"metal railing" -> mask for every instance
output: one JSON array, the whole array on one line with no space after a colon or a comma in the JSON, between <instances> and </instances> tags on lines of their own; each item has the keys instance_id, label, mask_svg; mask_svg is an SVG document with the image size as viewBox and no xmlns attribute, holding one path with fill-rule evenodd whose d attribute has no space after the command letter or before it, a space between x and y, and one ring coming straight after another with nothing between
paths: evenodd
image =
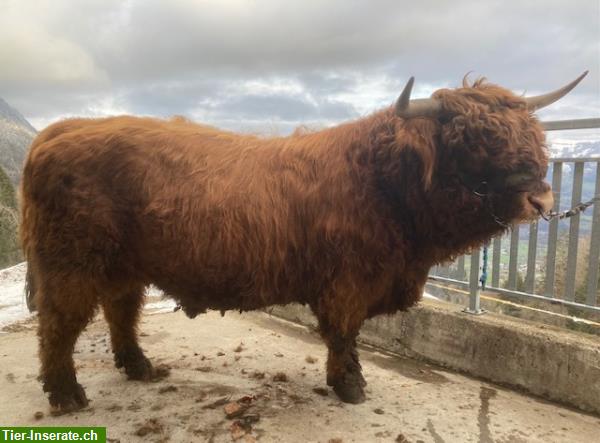
<instances>
[{"instance_id":1,"label":"metal railing","mask_svg":"<svg viewBox=\"0 0 600 443\"><path fill-rule=\"evenodd\" d=\"M466 256L459 257L456 261L446 266L436 266L430 270L430 280L446 282L469 290L469 306L465 311L472 313L481 313L479 288L482 272L491 274L485 289L502 294L532 300L542 300L593 311L600 312L599 300L600 222L600 203L596 203L586 211L564 220L553 219L550 223L541 221L530 224L528 228L524 226L514 226L506 236L493 238L488 245L487 251L492 265L482 268L480 250L473 251L468 261ZM550 174L555 200L554 211L568 208L584 200L600 195L600 157L580 158L554 158L550 160ZM586 119L542 123L547 130L558 130L590 128L600 128L600 119Z\"/></svg>"}]
</instances>

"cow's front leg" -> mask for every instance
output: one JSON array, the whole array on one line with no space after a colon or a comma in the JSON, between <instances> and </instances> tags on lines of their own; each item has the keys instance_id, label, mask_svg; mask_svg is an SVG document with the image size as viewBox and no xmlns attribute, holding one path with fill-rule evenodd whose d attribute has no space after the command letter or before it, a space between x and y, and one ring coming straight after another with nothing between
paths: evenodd
<instances>
[{"instance_id":1,"label":"cow's front leg","mask_svg":"<svg viewBox=\"0 0 600 443\"><path fill-rule=\"evenodd\" d=\"M324 312L320 313L315 309L319 322L319 331L328 348L327 371L327 384L332 387L334 391L342 401L355 404L362 403L365 399L364 388L366 382L363 376L356 346L356 339L362 321L357 322L349 329L345 323L345 328L336 321L332 321Z\"/></svg>"},{"instance_id":2,"label":"cow's front leg","mask_svg":"<svg viewBox=\"0 0 600 443\"><path fill-rule=\"evenodd\" d=\"M144 354L138 342L137 333L137 327L143 303L143 287L125 290L120 294L106 294L102 302L105 317L109 325L116 368L124 368L129 380L149 381L159 379L167 375L167 371L163 368L154 368L149 360Z\"/></svg>"},{"instance_id":3,"label":"cow's front leg","mask_svg":"<svg viewBox=\"0 0 600 443\"><path fill-rule=\"evenodd\" d=\"M361 403L366 400L363 388L367 385L363 376L356 346L356 337L358 333L353 334L350 336L341 336L334 333L325 339L328 347L327 374L327 384L332 387L334 391L342 401L355 404Z\"/></svg>"}]
</instances>

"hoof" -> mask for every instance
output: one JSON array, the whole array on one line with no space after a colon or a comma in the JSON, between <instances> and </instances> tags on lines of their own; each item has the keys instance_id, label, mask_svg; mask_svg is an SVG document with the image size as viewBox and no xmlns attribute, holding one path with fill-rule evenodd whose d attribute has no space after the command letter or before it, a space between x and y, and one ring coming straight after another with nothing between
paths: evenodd
<instances>
[{"instance_id":1,"label":"hoof","mask_svg":"<svg viewBox=\"0 0 600 443\"><path fill-rule=\"evenodd\" d=\"M89 402L83 388L80 384L76 383L71 388L64 387L54 390L50 390L49 399L52 415L60 415L79 410L86 407Z\"/></svg>"},{"instance_id":2,"label":"hoof","mask_svg":"<svg viewBox=\"0 0 600 443\"><path fill-rule=\"evenodd\" d=\"M363 388L367 386L367 383L359 367L357 368L349 368L347 373L341 378L347 380L347 383L353 383L351 382L357 383ZM327 385L333 387L340 381L333 375L328 374L326 380Z\"/></svg>"},{"instance_id":3,"label":"hoof","mask_svg":"<svg viewBox=\"0 0 600 443\"><path fill-rule=\"evenodd\" d=\"M367 386L367 383L362 374L360 374L357 381L360 386L364 388L365 387ZM327 385L332 387L335 386L336 382L333 378L328 376L326 381Z\"/></svg>"},{"instance_id":4,"label":"hoof","mask_svg":"<svg viewBox=\"0 0 600 443\"><path fill-rule=\"evenodd\" d=\"M153 367L149 360L145 357L143 357L134 361L129 361L123 365L128 378L130 380L148 381L152 380L154 372Z\"/></svg>"},{"instance_id":5,"label":"hoof","mask_svg":"<svg viewBox=\"0 0 600 443\"><path fill-rule=\"evenodd\" d=\"M169 375L169 369L165 367L153 367L150 361L144 357L144 359L125 366L125 371L129 380L145 381L145 382L161 380Z\"/></svg>"},{"instance_id":6,"label":"hoof","mask_svg":"<svg viewBox=\"0 0 600 443\"><path fill-rule=\"evenodd\" d=\"M344 380L333 384L333 389L341 401L352 404L358 404L363 403L366 399L363 389L362 385L358 381L350 382Z\"/></svg>"},{"instance_id":7,"label":"hoof","mask_svg":"<svg viewBox=\"0 0 600 443\"><path fill-rule=\"evenodd\" d=\"M168 368L161 367L155 368L152 365L149 359L145 357L142 351L139 349L130 350L118 353L115 353L115 364L117 368L124 368L129 380L146 381L156 381L166 377L169 373Z\"/></svg>"},{"instance_id":8,"label":"hoof","mask_svg":"<svg viewBox=\"0 0 600 443\"><path fill-rule=\"evenodd\" d=\"M153 367L152 370L151 378L149 380L154 382L157 381L161 380L169 376L170 372L170 369L166 366L160 366L156 367Z\"/></svg>"}]
</instances>

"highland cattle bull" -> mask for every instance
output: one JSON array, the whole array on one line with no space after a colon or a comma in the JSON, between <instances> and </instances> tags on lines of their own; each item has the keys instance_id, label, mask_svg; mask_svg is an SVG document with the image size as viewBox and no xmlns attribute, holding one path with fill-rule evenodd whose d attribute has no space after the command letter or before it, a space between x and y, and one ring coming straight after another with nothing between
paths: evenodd
<instances>
[{"instance_id":1,"label":"highland cattle bull","mask_svg":"<svg viewBox=\"0 0 600 443\"><path fill-rule=\"evenodd\" d=\"M327 382L344 402L359 403L365 399L355 340L365 319L410 308L420 299L431 266L467 252L517 222L533 220L553 207L552 190L544 180L548 161L543 130L533 112L567 94L586 74L564 87L546 95L524 98L482 80L454 89L437 90L430 99L410 100L412 77L395 105L364 118L324 130L269 138L237 134L175 118L170 120L124 116L111 118L66 120L48 127L35 139L26 162L22 182L22 240L29 267L29 280L39 312L39 341L43 390L49 393L50 406L65 412L86 406L86 394L76 378L72 351L80 333L101 305L108 323L116 365L134 380L151 380L156 371L140 349L136 333L145 286L154 284L179 303L190 317L209 309L246 311L295 302L309 305L318 320L320 333L328 348Z\"/></svg>"}]
</instances>

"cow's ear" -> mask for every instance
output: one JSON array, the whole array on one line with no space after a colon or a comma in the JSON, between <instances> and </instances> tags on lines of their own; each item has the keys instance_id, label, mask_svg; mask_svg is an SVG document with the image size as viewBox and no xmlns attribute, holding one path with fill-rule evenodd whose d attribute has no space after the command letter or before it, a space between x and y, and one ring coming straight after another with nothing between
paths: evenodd
<instances>
[{"instance_id":1,"label":"cow's ear","mask_svg":"<svg viewBox=\"0 0 600 443\"><path fill-rule=\"evenodd\" d=\"M397 147L400 151L405 150L414 154L418 158L420 165L420 172L423 188L427 191L431 186L437 165L437 149L435 141L437 137L438 126L435 120L429 119L414 119L412 120L403 122L396 132L396 141ZM419 165L414 166L419 168Z\"/></svg>"}]
</instances>

